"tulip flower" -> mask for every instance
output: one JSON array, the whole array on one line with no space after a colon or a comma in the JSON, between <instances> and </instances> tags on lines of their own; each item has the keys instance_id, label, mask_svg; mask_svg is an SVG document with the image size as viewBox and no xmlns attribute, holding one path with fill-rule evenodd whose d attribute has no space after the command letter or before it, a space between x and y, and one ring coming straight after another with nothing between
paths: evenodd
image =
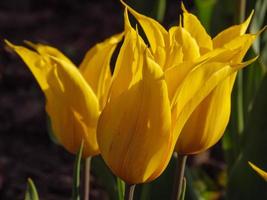
<instances>
[{"instance_id":1,"label":"tulip flower","mask_svg":"<svg viewBox=\"0 0 267 200\"><path fill-rule=\"evenodd\" d=\"M182 25L171 27L168 32L156 21L137 12L123 2L122 2L141 25L149 41L151 53L154 57L155 61L160 65L165 74L165 78L167 82L169 97L172 108L172 125L175 138L179 138L174 150L180 154L195 154L203 151L215 144L221 137L229 120L231 94L237 71L244 56L258 34L245 34L247 28L251 19L252 13L244 23L239 25L233 26L220 33L213 39L207 33L197 18L197 17L187 11L182 4L183 18ZM211 90L207 93L203 92L206 96L199 101L194 95L194 84L198 91L203 86L207 86L207 81L209 75L214 75L221 70L228 68L235 71L227 74L224 78L214 82ZM192 110L184 110L187 114L182 114L185 104L183 101L187 97L192 98L192 103L198 107L191 106ZM184 91L181 90L186 79L191 81ZM203 82L197 82L202 75L207 75ZM252 60L246 63L243 63L243 67L254 61ZM193 78L193 73L196 73ZM180 96L180 100L177 96Z\"/></svg>"},{"instance_id":2,"label":"tulip flower","mask_svg":"<svg viewBox=\"0 0 267 200\"><path fill-rule=\"evenodd\" d=\"M32 49L21 46L17 46L7 42L8 46L12 48L22 59L30 69L43 92L46 98L46 110L52 122L52 128L59 143L67 150L72 153L77 153L80 147L82 141L84 141L83 157L93 156L99 153L99 149L96 138L96 129L99 115L105 104L108 91L111 82L110 61L113 52L117 45L121 40L123 35L119 34L111 37L103 42L96 45L91 49L87 53L79 68L79 69L62 53L58 50L52 47L40 44L27 43Z\"/></svg>"},{"instance_id":3,"label":"tulip flower","mask_svg":"<svg viewBox=\"0 0 267 200\"><path fill-rule=\"evenodd\" d=\"M229 121L231 109L231 95L236 75L236 73L233 73L220 83L216 87L198 106L190 116L190 117L186 122L182 130L176 145L175 150L177 152L184 155L200 153L206 150L218 142L224 132ZM241 62L244 56L256 37L254 34L245 34L246 31L252 16L252 13L245 22L239 25L233 26L219 33L212 41L213 52L220 48L224 48L232 50L239 48L239 51L232 56L228 61L230 65ZM198 19L184 10L184 27L190 32L192 36L195 32L200 33L201 29L191 27L196 23L201 24L195 21ZM216 61L221 62L227 62L224 57L216 58Z\"/></svg>"},{"instance_id":4,"label":"tulip flower","mask_svg":"<svg viewBox=\"0 0 267 200\"><path fill-rule=\"evenodd\" d=\"M267 180L267 172L264 171L252 163L250 162L248 162L252 169L256 171L266 182Z\"/></svg>"},{"instance_id":5,"label":"tulip flower","mask_svg":"<svg viewBox=\"0 0 267 200\"><path fill-rule=\"evenodd\" d=\"M157 21L138 13L124 3L125 7L125 38L118 56L107 102L100 116L97 131L97 138L100 150L104 160L113 172L129 184L134 184L152 181L160 175L166 167L173 152L177 140L185 123L198 105L223 81L240 69L254 61L254 60L243 63L230 63L230 59L240 52L241 47L231 48L222 48L211 52L212 47L204 44L200 47L196 41L185 28L179 26L173 27L167 32ZM128 18L128 10L134 15L143 28L149 42L148 48L140 36L132 27ZM200 38L199 43L205 41Z\"/></svg>"}]
</instances>

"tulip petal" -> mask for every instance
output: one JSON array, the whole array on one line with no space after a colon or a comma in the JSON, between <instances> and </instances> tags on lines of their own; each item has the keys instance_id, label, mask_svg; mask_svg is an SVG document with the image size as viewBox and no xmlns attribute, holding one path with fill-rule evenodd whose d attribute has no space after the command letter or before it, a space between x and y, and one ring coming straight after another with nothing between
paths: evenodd
<instances>
[{"instance_id":1,"label":"tulip petal","mask_svg":"<svg viewBox=\"0 0 267 200\"><path fill-rule=\"evenodd\" d=\"M170 131L171 121L171 116L166 83L163 77L163 73L159 65L146 56L143 67L142 74L142 78L128 89L115 98L111 98L101 114L98 125L97 135L101 153L105 161L114 173L130 184L140 183L150 181L156 178L166 167L173 151L172 146L172 135Z\"/></svg>"},{"instance_id":2,"label":"tulip petal","mask_svg":"<svg viewBox=\"0 0 267 200\"><path fill-rule=\"evenodd\" d=\"M241 62L248 50L249 49L256 38L257 36L257 34L245 34L243 35L238 37L224 45L224 49L225 48L232 50L236 49L240 49L239 53L233 58L232 62Z\"/></svg>"},{"instance_id":3,"label":"tulip petal","mask_svg":"<svg viewBox=\"0 0 267 200\"><path fill-rule=\"evenodd\" d=\"M146 47L144 42L142 39L134 29L129 29L125 34L125 38L119 53L116 63L115 68L112 79L113 79L111 84L114 89L110 90L110 92L109 96L113 97L118 96L124 91L132 84L133 84L141 78L141 74L142 72L141 68L143 60L143 53ZM117 75L120 74L120 76Z\"/></svg>"},{"instance_id":4,"label":"tulip petal","mask_svg":"<svg viewBox=\"0 0 267 200\"><path fill-rule=\"evenodd\" d=\"M48 55L67 61L65 62L69 62L73 64L71 60L67 57L60 51L56 48L46 45L42 44L39 43L35 44L29 41L25 41L26 44L36 50L39 54L44 55Z\"/></svg>"},{"instance_id":5,"label":"tulip petal","mask_svg":"<svg viewBox=\"0 0 267 200\"><path fill-rule=\"evenodd\" d=\"M242 35L245 34L246 31L248 27L250 22L253 15L253 13L252 11L250 15L242 24L238 25L231 26L231 27L226 29L218 34L213 40L213 47L215 48L219 48L224 46L224 45L232 40L233 40L237 37Z\"/></svg>"},{"instance_id":6,"label":"tulip petal","mask_svg":"<svg viewBox=\"0 0 267 200\"><path fill-rule=\"evenodd\" d=\"M177 141L175 149L180 154L194 154L202 152L206 150L210 147L214 145L221 138L228 123L230 115L231 103L231 96L233 81L231 75L224 80L216 86L216 87L197 107L190 116L186 122Z\"/></svg>"},{"instance_id":7,"label":"tulip petal","mask_svg":"<svg viewBox=\"0 0 267 200\"><path fill-rule=\"evenodd\" d=\"M182 3L183 15L183 26L191 35L196 41L200 49L201 54L203 54L213 49L213 45L211 37L208 35L205 29L195 15L188 13L183 4Z\"/></svg>"},{"instance_id":8,"label":"tulip petal","mask_svg":"<svg viewBox=\"0 0 267 200\"><path fill-rule=\"evenodd\" d=\"M217 49L213 51L209 52L203 56L199 57L195 62L189 61L183 62L167 69L166 68L165 75L165 79L168 86L168 88L169 98L171 102L174 100L174 96L176 92L177 89L188 74L192 69L202 64L209 62L226 62L230 60L240 53L240 49L227 49L223 48L225 49Z\"/></svg>"},{"instance_id":9,"label":"tulip petal","mask_svg":"<svg viewBox=\"0 0 267 200\"><path fill-rule=\"evenodd\" d=\"M267 181L267 172L264 171L252 163L250 162L248 162L249 164L252 168L254 170L266 181Z\"/></svg>"},{"instance_id":10,"label":"tulip petal","mask_svg":"<svg viewBox=\"0 0 267 200\"><path fill-rule=\"evenodd\" d=\"M96 155L99 151L96 139L96 127L99 111L98 101L93 91L84 79L76 67L69 62L58 58L47 55L41 55L22 46L16 46L9 43L8 44L24 61L32 72L46 96L47 103L46 108L52 122L52 126L57 138L64 147L70 152L74 153L78 152L82 139L85 143L85 151L83 152L83 156Z\"/></svg>"},{"instance_id":11,"label":"tulip petal","mask_svg":"<svg viewBox=\"0 0 267 200\"><path fill-rule=\"evenodd\" d=\"M51 61L54 69L48 74L47 80L50 87L48 96L47 97L47 103L46 108L52 122L52 126L61 144L72 153L75 153L79 150L82 140L84 140L84 149L83 156L94 155L99 153L98 145L96 139L96 129L99 112L98 100L93 91L82 76L77 68L69 63L59 59L51 57Z\"/></svg>"},{"instance_id":12,"label":"tulip petal","mask_svg":"<svg viewBox=\"0 0 267 200\"><path fill-rule=\"evenodd\" d=\"M241 46L236 48L232 47L233 48L219 48L207 53L203 56L202 56L195 60L195 62L189 61L181 63L167 69L166 68L165 75L165 79L167 83L168 87L169 98L171 102L175 100L174 97L177 90L185 78L192 69L197 67L200 65L207 63L221 62L225 63L231 61L232 59L232 61L240 55L243 50ZM234 82L234 78L232 78L233 80Z\"/></svg>"},{"instance_id":13,"label":"tulip petal","mask_svg":"<svg viewBox=\"0 0 267 200\"><path fill-rule=\"evenodd\" d=\"M18 46L14 45L8 41L6 40L5 39L6 44L18 54L23 60L29 68L35 77L39 85L44 92L49 88L49 86L47 82L47 75L51 69L51 67L46 65L45 61L41 57L39 54L26 48L22 46Z\"/></svg>"},{"instance_id":14,"label":"tulip petal","mask_svg":"<svg viewBox=\"0 0 267 200\"><path fill-rule=\"evenodd\" d=\"M153 50L154 54L158 47L164 47L166 46L166 42L168 39L168 33L163 26L162 26L155 20L151 18L141 14L137 12L132 8L126 4L126 3L121 0L121 2L131 13L137 20L140 24L144 30L144 31L151 46L152 52Z\"/></svg>"},{"instance_id":15,"label":"tulip petal","mask_svg":"<svg viewBox=\"0 0 267 200\"><path fill-rule=\"evenodd\" d=\"M91 87L99 100L100 110L102 110L106 101L109 87L110 87L111 80L110 61L113 53L118 44L123 38L123 34L117 34L107 39L103 42L96 45L87 52L79 68L81 73L87 82Z\"/></svg>"},{"instance_id":16,"label":"tulip petal","mask_svg":"<svg viewBox=\"0 0 267 200\"><path fill-rule=\"evenodd\" d=\"M235 66L231 66L226 63L204 63L195 68L188 74L179 87L176 92L174 99L171 104L172 112L173 129L174 133L174 137L176 141L184 125L192 113L196 108L212 91L217 85L240 69L250 64L255 61L257 57L255 58L243 63L237 64Z\"/></svg>"},{"instance_id":17,"label":"tulip petal","mask_svg":"<svg viewBox=\"0 0 267 200\"><path fill-rule=\"evenodd\" d=\"M182 48L183 58L184 61L191 61L196 59L200 56L199 47L196 41L190 34L186 29L177 26L172 28L172 34L174 38L178 45Z\"/></svg>"},{"instance_id":18,"label":"tulip petal","mask_svg":"<svg viewBox=\"0 0 267 200\"><path fill-rule=\"evenodd\" d=\"M167 57L166 51L169 47L169 36L167 30L159 23L155 20L151 18L141 14L137 12L136 11L121 0L121 2L130 12L136 19L140 24L144 31L151 47L152 52L155 58L155 59L159 65L163 67L166 61L166 55Z\"/></svg>"},{"instance_id":19,"label":"tulip petal","mask_svg":"<svg viewBox=\"0 0 267 200\"><path fill-rule=\"evenodd\" d=\"M170 101L172 102L173 100L177 89L182 82L186 76L195 65L191 62L184 62L169 68L165 71L165 78L168 88L168 92Z\"/></svg>"}]
</instances>

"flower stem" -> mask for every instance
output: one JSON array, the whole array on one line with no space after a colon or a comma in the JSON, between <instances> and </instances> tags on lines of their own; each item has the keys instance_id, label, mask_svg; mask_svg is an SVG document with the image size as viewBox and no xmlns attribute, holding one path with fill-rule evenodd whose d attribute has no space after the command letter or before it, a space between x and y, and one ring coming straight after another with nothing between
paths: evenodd
<instances>
[{"instance_id":1,"label":"flower stem","mask_svg":"<svg viewBox=\"0 0 267 200\"><path fill-rule=\"evenodd\" d=\"M178 155L177 160L176 168L175 173L173 189L172 200L179 200L181 195L183 182L185 168L186 164L187 156L185 155Z\"/></svg>"},{"instance_id":2,"label":"flower stem","mask_svg":"<svg viewBox=\"0 0 267 200\"><path fill-rule=\"evenodd\" d=\"M244 127L244 107L243 84L243 72L241 71L239 71L237 76L237 106L238 128L238 132L240 135L243 131ZM245 20L246 8L246 0L239 0L238 3L237 8L238 6L238 14L237 19L238 17L238 22L241 23Z\"/></svg>"},{"instance_id":3,"label":"flower stem","mask_svg":"<svg viewBox=\"0 0 267 200\"><path fill-rule=\"evenodd\" d=\"M84 200L89 200L90 186L90 169L91 161L91 157L89 157L85 159L84 166Z\"/></svg>"},{"instance_id":4,"label":"flower stem","mask_svg":"<svg viewBox=\"0 0 267 200\"><path fill-rule=\"evenodd\" d=\"M125 189L124 200L133 200L134 193L135 185L132 185L126 184Z\"/></svg>"}]
</instances>

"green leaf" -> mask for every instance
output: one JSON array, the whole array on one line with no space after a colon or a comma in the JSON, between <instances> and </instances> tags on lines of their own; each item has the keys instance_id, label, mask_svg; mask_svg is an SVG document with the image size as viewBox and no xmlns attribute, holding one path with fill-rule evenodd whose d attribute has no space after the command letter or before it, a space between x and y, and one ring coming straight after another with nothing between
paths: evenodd
<instances>
[{"instance_id":1,"label":"green leaf","mask_svg":"<svg viewBox=\"0 0 267 200\"><path fill-rule=\"evenodd\" d=\"M72 200L80 200L80 174L82 153L83 151L84 142L82 142L79 150L76 156L75 161L73 175L72 193Z\"/></svg>"},{"instance_id":2,"label":"green leaf","mask_svg":"<svg viewBox=\"0 0 267 200\"><path fill-rule=\"evenodd\" d=\"M253 171L248 165L248 161L250 161L263 168L263 169L267 169L267 156L265 156L266 152L267 136L267 85L267 76L265 76L256 97L253 108L249 116L248 123L247 121L245 129L245 133L246 138L244 140L243 148L238 160L231 171L229 178L228 186L227 191L227 195L228 199L232 200L240 199L244 200L257 199L267 199L266 182Z\"/></svg>"},{"instance_id":3,"label":"green leaf","mask_svg":"<svg viewBox=\"0 0 267 200\"><path fill-rule=\"evenodd\" d=\"M118 196L118 200L123 200L124 198L125 185L124 181L122 181L118 176L117 178L117 184Z\"/></svg>"},{"instance_id":4,"label":"green leaf","mask_svg":"<svg viewBox=\"0 0 267 200\"><path fill-rule=\"evenodd\" d=\"M28 178L28 181L27 188L25 196L25 200L39 200L39 197L35 186L32 180L33 179Z\"/></svg>"}]
</instances>

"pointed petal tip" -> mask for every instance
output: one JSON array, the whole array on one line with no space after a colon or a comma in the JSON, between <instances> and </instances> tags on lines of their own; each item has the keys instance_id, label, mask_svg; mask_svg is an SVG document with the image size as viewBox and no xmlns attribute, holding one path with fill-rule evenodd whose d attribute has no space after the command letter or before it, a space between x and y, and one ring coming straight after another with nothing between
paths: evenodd
<instances>
[{"instance_id":1,"label":"pointed petal tip","mask_svg":"<svg viewBox=\"0 0 267 200\"><path fill-rule=\"evenodd\" d=\"M265 25L265 26L256 33L255 32L256 37L257 37L262 34L262 33L266 31L267 27L267 25Z\"/></svg>"},{"instance_id":2,"label":"pointed petal tip","mask_svg":"<svg viewBox=\"0 0 267 200\"><path fill-rule=\"evenodd\" d=\"M125 30L129 30L127 31L131 30L132 27L131 26L129 18L128 11L127 7L125 7L124 12L124 26Z\"/></svg>"},{"instance_id":3,"label":"pointed petal tip","mask_svg":"<svg viewBox=\"0 0 267 200\"><path fill-rule=\"evenodd\" d=\"M128 7L128 5L122 0L120 0L121 4L126 7Z\"/></svg>"},{"instance_id":4,"label":"pointed petal tip","mask_svg":"<svg viewBox=\"0 0 267 200\"><path fill-rule=\"evenodd\" d=\"M267 172L261 169L249 161L248 162L248 163L252 169L256 172L257 172L257 174L261 176L266 182L267 180Z\"/></svg>"},{"instance_id":5,"label":"pointed petal tip","mask_svg":"<svg viewBox=\"0 0 267 200\"><path fill-rule=\"evenodd\" d=\"M237 67L238 70L243 68L251 64L256 61L259 57L259 55L247 61L241 63L235 64L237 65L234 64L235 67Z\"/></svg>"},{"instance_id":6,"label":"pointed petal tip","mask_svg":"<svg viewBox=\"0 0 267 200\"><path fill-rule=\"evenodd\" d=\"M253 9L250 14L248 18L247 17L246 21L250 22L255 12L254 9Z\"/></svg>"},{"instance_id":7,"label":"pointed petal tip","mask_svg":"<svg viewBox=\"0 0 267 200\"><path fill-rule=\"evenodd\" d=\"M4 39L4 43L7 44L5 45L12 49L15 49L15 45L6 39Z\"/></svg>"},{"instance_id":8,"label":"pointed petal tip","mask_svg":"<svg viewBox=\"0 0 267 200\"><path fill-rule=\"evenodd\" d=\"M181 7L183 12L188 13L188 12L182 0L181 5Z\"/></svg>"}]
</instances>

